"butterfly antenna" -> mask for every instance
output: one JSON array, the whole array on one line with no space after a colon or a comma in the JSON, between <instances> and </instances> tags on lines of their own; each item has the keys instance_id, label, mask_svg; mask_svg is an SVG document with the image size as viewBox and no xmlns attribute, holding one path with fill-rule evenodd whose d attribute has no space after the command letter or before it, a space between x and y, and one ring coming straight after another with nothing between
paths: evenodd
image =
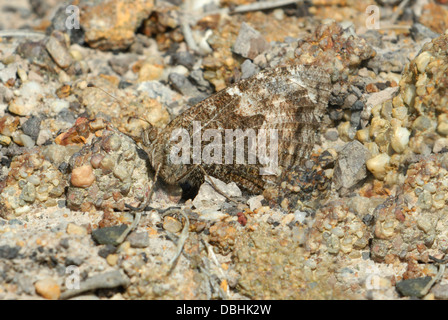
<instances>
[{"instance_id":1,"label":"butterfly antenna","mask_svg":"<svg viewBox=\"0 0 448 320\"><path fill-rule=\"evenodd\" d=\"M92 83L90 83L86 86L90 88L95 88L103 92L114 99L120 104L125 107L130 108L129 105L124 102L123 101L112 94L101 88L97 86ZM153 126L150 121L147 120L139 116L130 116L129 119L134 118L134 119L138 119L147 123L151 127ZM141 137L131 136L134 139L138 139Z\"/></svg>"},{"instance_id":2,"label":"butterfly antenna","mask_svg":"<svg viewBox=\"0 0 448 320\"><path fill-rule=\"evenodd\" d=\"M90 88L95 88L103 92L114 99L120 104L128 108L130 108L129 105L124 102L115 96L103 89L97 86L92 83L90 83L86 86Z\"/></svg>"},{"instance_id":3,"label":"butterfly antenna","mask_svg":"<svg viewBox=\"0 0 448 320\"><path fill-rule=\"evenodd\" d=\"M125 106L125 107L130 108L127 104L115 96L103 89L91 83L90 83L86 86L89 87L95 88L99 90L100 90L114 99L119 103ZM132 118L141 120L147 123L151 126L152 126L151 122L141 117L137 116L131 116L128 118Z\"/></svg>"}]
</instances>

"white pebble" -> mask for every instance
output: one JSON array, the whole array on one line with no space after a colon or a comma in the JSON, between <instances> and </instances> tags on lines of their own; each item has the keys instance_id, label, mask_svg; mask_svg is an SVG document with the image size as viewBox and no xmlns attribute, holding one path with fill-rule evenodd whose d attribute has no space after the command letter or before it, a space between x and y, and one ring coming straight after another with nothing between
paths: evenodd
<instances>
[{"instance_id":1,"label":"white pebble","mask_svg":"<svg viewBox=\"0 0 448 320\"><path fill-rule=\"evenodd\" d=\"M297 221L302 224L303 224L303 221L304 223L306 217L306 213L299 210L297 210L294 212L295 220Z\"/></svg>"},{"instance_id":2,"label":"white pebble","mask_svg":"<svg viewBox=\"0 0 448 320\"><path fill-rule=\"evenodd\" d=\"M420 73L424 73L427 66L431 60L432 56L428 51L426 51L422 53L415 59L415 63Z\"/></svg>"},{"instance_id":3,"label":"white pebble","mask_svg":"<svg viewBox=\"0 0 448 320\"><path fill-rule=\"evenodd\" d=\"M29 176L27 179L27 181L33 184L34 185L39 185L40 183L40 178L33 174L34 175Z\"/></svg>"},{"instance_id":4,"label":"white pebble","mask_svg":"<svg viewBox=\"0 0 448 320\"><path fill-rule=\"evenodd\" d=\"M368 160L366 163L367 168L375 177L376 178L380 180L384 179L384 178L386 174L386 168L390 161L390 157L386 154L382 153Z\"/></svg>"},{"instance_id":5,"label":"white pebble","mask_svg":"<svg viewBox=\"0 0 448 320\"><path fill-rule=\"evenodd\" d=\"M405 128L399 127L398 127L394 129L393 134L391 141L391 145L394 150L398 153L400 153L404 152L409 142L410 131Z\"/></svg>"},{"instance_id":6,"label":"white pebble","mask_svg":"<svg viewBox=\"0 0 448 320\"><path fill-rule=\"evenodd\" d=\"M261 207L262 206L262 202L261 201L265 198L261 195L259 196L255 196L250 198L247 202L247 203L249 206L251 211L253 211Z\"/></svg>"},{"instance_id":7,"label":"white pebble","mask_svg":"<svg viewBox=\"0 0 448 320\"><path fill-rule=\"evenodd\" d=\"M55 113L57 114L63 110L69 108L69 102L64 100L56 99L50 104L50 106L51 110Z\"/></svg>"},{"instance_id":8,"label":"white pebble","mask_svg":"<svg viewBox=\"0 0 448 320\"><path fill-rule=\"evenodd\" d=\"M33 139L30 137L24 134L22 134L21 133L20 138L22 142L24 147L29 148L30 148L34 147L35 143Z\"/></svg>"},{"instance_id":9,"label":"white pebble","mask_svg":"<svg viewBox=\"0 0 448 320\"><path fill-rule=\"evenodd\" d=\"M25 83L24 83L20 89L20 92L21 96L29 98L38 96L38 95L42 94L43 90L41 85L38 83L34 81L30 81Z\"/></svg>"},{"instance_id":10,"label":"white pebble","mask_svg":"<svg viewBox=\"0 0 448 320\"><path fill-rule=\"evenodd\" d=\"M16 216L18 216L22 215L31 211L31 207L27 205L25 206L20 207L16 209L15 208L15 212Z\"/></svg>"}]
</instances>

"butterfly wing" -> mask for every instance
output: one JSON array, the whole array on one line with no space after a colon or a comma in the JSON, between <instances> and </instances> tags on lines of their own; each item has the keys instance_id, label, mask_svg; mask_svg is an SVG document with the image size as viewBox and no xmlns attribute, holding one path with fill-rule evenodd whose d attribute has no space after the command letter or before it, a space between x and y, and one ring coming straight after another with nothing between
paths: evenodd
<instances>
[{"instance_id":1,"label":"butterfly wing","mask_svg":"<svg viewBox=\"0 0 448 320\"><path fill-rule=\"evenodd\" d=\"M191 138L197 137L198 123L201 131L200 139L206 131L214 133L214 141L220 138L222 147L221 160L208 163L203 161L199 163L209 175L227 182L235 181L240 187L253 192L260 192L271 183L276 183L282 172L292 166L299 164L308 157L313 147L315 134L318 130L320 117L323 115L329 99L331 86L329 75L316 67L297 65L280 67L263 71L250 78L242 80L202 101L171 121L152 145L152 151L166 167L160 174L165 181L176 181L180 177L188 179L190 183L197 184L203 182L203 173L193 159L187 164L174 165L169 158L169 154L176 141L170 141L173 131L180 128L186 130ZM267 138L266 144L269 155L271 139L270 132L276 132L277 138L278 166L275 174L269 175L261 174L266 165L259 161L248 163L250 150L247 137L243 134L252 130L259 139L261 131L265 130ZM230 160L226 151L227 146L225 140L227 129L234 133L234 151ZM239 164L236 157L238 146L244 148L245 164ZM201 152L205 151L208 141L202 141ZM220 131L222 136L216 136Z\"/></svg>"}]
</instances>

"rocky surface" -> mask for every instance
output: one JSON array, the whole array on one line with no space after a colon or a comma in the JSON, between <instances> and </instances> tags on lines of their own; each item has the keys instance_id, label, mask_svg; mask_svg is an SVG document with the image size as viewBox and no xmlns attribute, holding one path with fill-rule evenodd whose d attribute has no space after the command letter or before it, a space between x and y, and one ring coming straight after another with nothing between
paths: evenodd
<instances>
[{"instance_id":1,"label":"rocky surface","mask_svg":"<svg viewBox=\"0 0 448 320\"><path fill-rule=\"evenodd\" d=\"M440 299L448 299L448 276L440 273L448 247L446 200L448 184L448 41L447 1L415 1L398 11L399 1L312 1L302 4L247 10L258 2L247 0L205 1L201 2L120 0L59 2L52 0L22 0L0 6L0 253L0 299ZM266 69L285 64L309 64L319 66L331 76L332 92L312 154L304 164L286 171L280 184L259 194L246 194L233 183L227 184L210 176L199 190L154 181L155 174L142 147L142 133L151 128L162 128L172 119L200 101L231 84ZM381 7L380 29L367 29L365 9L371 4ZM139 213L129 209L146 204L147 208ZM425 288L435 277L437 283Z\"/></svg>"}]
</instances>

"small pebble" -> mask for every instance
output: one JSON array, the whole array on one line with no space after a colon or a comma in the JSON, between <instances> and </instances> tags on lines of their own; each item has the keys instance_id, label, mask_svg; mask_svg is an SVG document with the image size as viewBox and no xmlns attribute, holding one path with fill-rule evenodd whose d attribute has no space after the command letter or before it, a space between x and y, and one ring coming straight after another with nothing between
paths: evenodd
<instances>
[{"instance_id":1,"label":"small pebble","mask_svg":"<svg viewBox=\"0 0 448 320\"><path fill-rule=\"evenodd\" d=\"M23 123L21 127L23 132L34 140L36 140L40 131L41 121L42 120L38 117L33 116Z\"/></svg>"},{"instance_id":2,"label":"small pebble","mask_svg":"<svg viewBox=\"0 0 448 320\"><path fill-rule=\"evenodd\" d=\"M127 237L127 241L129 241L132 248L145 248L149 246L149 237L148 232L144 231L145 232L133 232Z\"/></svg>"},{"instance_id":3,"label":"small pebble","mask_svg":"<svg viewBox=\"0 0 448 320\"><path fill-rule=\"evenodd\" d=\"M13 100L10 104L8 109L10 113L20 116L26 116L30 114L31 114L33 107L34 106L27 103L20 97Z\"/></svg>"},{"instance_id":4,"label":"small pebble","mask_svg":"<svg viewBox=\"0 0 448 320\"><path fill-rule=\"evenodd\" d=\"M60 240L59 245L65 249L68 249L70 247L69 238L64 238Z\"/></svg>"},{"instance_id":5,"label":"small pebble","mask_svg":"<svg viewBox=\"0 0 448 320\"><path fill-rule=\"evenodd\" d=\"M18 68L17 71L17 73L19 77L22 81L22 82L26 82L28 80L28 76L27 72L23 69L22 68Z\"/></svg>"},{"instance_id":6,"label":"small pebble","mask_svg":"<svg viewBox=\"0 0 448 320\"><path fill-rule=\"evenodd\" d=\"M84 165L80 167L78 167L73 169L71 176L71 184L76 187L86 188L87 187L91 186L95 180L95 176L93 172L93 169L91 165Z\"/></svg>"},{"instance_id":7,"label":"small pebble","mask_svg":"<svg viewBox=\"0 0 448 320\"><path fill-rule=\"evenodd\" d=\"M391 141L391 145L394 150L398 153L401 153L405 151L407 146L409 142L410 133L406 128L398 127L394 129L393 134Z\"/></svg>"},{"instance_id":8,"label":"small pebble","mask_svg":"<svg viewBox=\"0 0 448 320\"><path fill-rule=\"evenodd\" d=\"M118 255L116 254L109 254L106 259L107 263L111 266L115 266L117 264L118 260Z\"/></svg>"},{"instance_id":9,"label":"small pebble","mask_svg":"<svg viewBox=\"0 0 448 320\"><path fill-rule=\"evenodd\" d=\"M195 56L189 52L187 51L179 51L181 52L177 52L172 56L173 62L173 64L177 64L182 65L190 69L192 68L195 62Z\"/></svg>"},{"instance_id":10,"label":"small pebble","mask_svg":"<svg viewBox=\"0 0 448 320\"><path fill-rule=\"evenodd\" d=\"M23 222L20 220L16 219L12 219L7 222L11 225L23 225Z\"/></svg>"},{"instance_id":11,"label":"small pebble","mask_svg":"<svg viewBox=\"0 0 448 320\"><path fill-rule=\"evenodd\" d=\"M73 59L68 50L64 42L60 40L57 36L64 37L59 31L55 31L48 39L46 44L46 48L52 57L54 61L58 64L58 66L62 68L68 68L73 61Z\"/></svg>"},{"instance_id":12,"label":"small pebble","mask_svg":"<svg viewBox=\"0 0 448 320\"><path fill-rule=\"evenodd\" d=\"M55 300L59 299L61 292L60 288L57 282L54 280L50 278L45 278L47 279L40 280L38 281L34 284L37 295L38 294L44 298L50 300Z\"/></svg>"},{"instance_id":13,"label":"small pebble","mask_svg":"<svg viewBox=\"0 0 448 320\"><path fill-rule=\"evenodd\" d=\"M92 234L93 239L99 244L105 244L118 245L117 241L118 239L123 233L127 228L127 225L123 224L122 225L102 228L94 230Z\"/></svg>"},{"instance_id":14,"label":"small pebble","mask_svg":"<svg viewBox=\"0 0 448 320\"><path fill-rule=\"evenodd\" d=\"M376 178L381 180L385 178L386 172L386 166L389 164L390 158L388 155L383 153L378 155L373 158L369 159L366 163L367 167L370 172L372 172L375 177Z\"/></svg>"},{"instance_id":15,"label":"small pebble","mask_svg":"<svg viewBox=\"0 0 448 320\"><path fill-rule=\"evenodd\" d=\"M448 284L436 284L432 289L431 291L437 299L441 299L445 300L448 299Z\"/></svg>"},{"instance_id":16,"label":"small pebble","mask_svg":"<svg viewBox=\"0 0 448 320\"><path fill-rule=\"evenodd\" d=\"M253 59L261 53L269 48L269 44L263 37L260 32L251 27L248 23L243 22L240 29L236 40L233 46L233 52L234 52L246 58Z\"/></svg>"},{"instance_id":17,"label":"small pebble","mask_svg":"<svg viewBox=\"0 0 448 320\"><path fill-rule=\"evenodd\" d=\"M65 261L65 265L68 266L74 265L75 266L79 266L83 263L83 259L80 257L66 257Z\"/></svg>"},{"instance_id":18,"label":"small pebble","mask_svg":"<svg viewBox=\"0 0 448 320\"><path fill-rule=\"evenodd\" d=\"M428 276L423 278L409 279L400 281L396 284L396 288L399 293L404 296L421 298L423 295L422 296L422 291L431 280L431 277Z\"/></svg>"},{"instance_id":19,"label":"small pebble","mask_svg":"<svg viewBox=\"0 0 448 320\"><path fill-rule=\"evenodd\" d=\"M4 246L0 246L0 259L14 259L17 257L20 250L20 247L16 246L12 247L7 245L2 245Z\"/></svg>"},{"instance_id":20,"label":"small pebble","mask_svg":"<svg viewBox=\"0 0 448 320\"><path fill-rule=\"evenodd\" d=\"M262 200L265 198L261 195L259 196L255 196L250 198L247 202L247 203L249 206L251 211L253 211L261 207L262 205Z\"/></svg>"},{"instance_id":21,"label":"small pebble","mask_svg":"<svg viewBox=\"0 0 448 320\"><path fill-rule=\"evenodd\" d=\"M114 246L110 244L107 244L107 245L99 250L98 253L99 256L105 258L111 254L115 253L117 250L118 249Z\"/></svg>"},{"instance_id":22,"label":"small pebble","mask_svg":"<svg viewBox=\"0 0 448 320\"><path fill-rule=\"evenodd\" d=\"M59 114L62 111L69 108L70 105L68 101L57 99L50 104L51 111L52 110L55 114Z\"/></svg>"},{"instance_id":23,"label":"small pebble","mask_svg":"<svg viewBox=\"0 0 448 320\"><path fill-rule=\"evenodd\" d=\"M324 136L325 136L326 139L333 142L337 140L339 136L338 131L334 129L330 129L326 131Z\"/></svg>"},{"instance_id":24,"label":"small pebble","mask_svg":"<svg viewBox=\"0 0 448 320\"><path fill-rule=\"evenodd\" d=\"M8 146L11 142L11 138L7 136L1 135L0 136L0 144L4 146Z\"/></svg>"},{"instance_id":25,"label":"small pebble","mask_svg":"<svg viewBox=\"0 0 448 320\"><path fill-rule=\"evenodd\" d=\"M424 73L426 69L426 67L429 63L431 60L432 56L430 52L424 51L426 52L422 52L415 60L415 63L420 73Z\"/></svg>"},{"instance_id":26,"label":"small pebble","mask_svg":"<svg viewBox=\"0 0 448 320\"><path fill-rule=\"evenodd\" d=\"M20 140L21 140L24 147L29 148L30 148L34 147L35 143L35 142L32 138L27 135L23 134L20 135Z\"/></svg>"},{"instance_id":27,"label":"small pebble","mask_svg":"<svg viewBox=\"0 0 448 320\"><path fill-rule=\"evenodd\" d=\"M306 212L300 211L301 210L296 210L294 213L295 221L296 221L302 224L304 223L306 216Z\"/></svg>"},{"instance_id":28,"label":"small pebble","mask_svg":"<svg viewBox=\"0 0 448 320\"><path fill-rule=\"evenodd\" d=\"M256 74L260 71L260 69L248 59L241 64L241 70L242 74L241 78L244 79L248 78Z\"/></svg>"},{"instance_id":29,"label":"small pebble","mask_svg":"<svg viewBox=\"0 0 448 320\"><path fill-rule=\"evenodd\" d=\"M163 227L166 230L172 233L176 233L181 231L182 229L182 225L179 221L172 217L167 216L167 217L164 218Z\"/></svg>"},{"instance_id":30,"label":"small pebble","mask_svg":"<svg viewBox=\"0 0 448 320\"><path fill-rule=\"evenodd\" d=\"M66 230L67 234L84 236L88 234L87 229L81 226L79 226L73 223L69 223L67 226Z\"/></svg>"}]
</instances>

